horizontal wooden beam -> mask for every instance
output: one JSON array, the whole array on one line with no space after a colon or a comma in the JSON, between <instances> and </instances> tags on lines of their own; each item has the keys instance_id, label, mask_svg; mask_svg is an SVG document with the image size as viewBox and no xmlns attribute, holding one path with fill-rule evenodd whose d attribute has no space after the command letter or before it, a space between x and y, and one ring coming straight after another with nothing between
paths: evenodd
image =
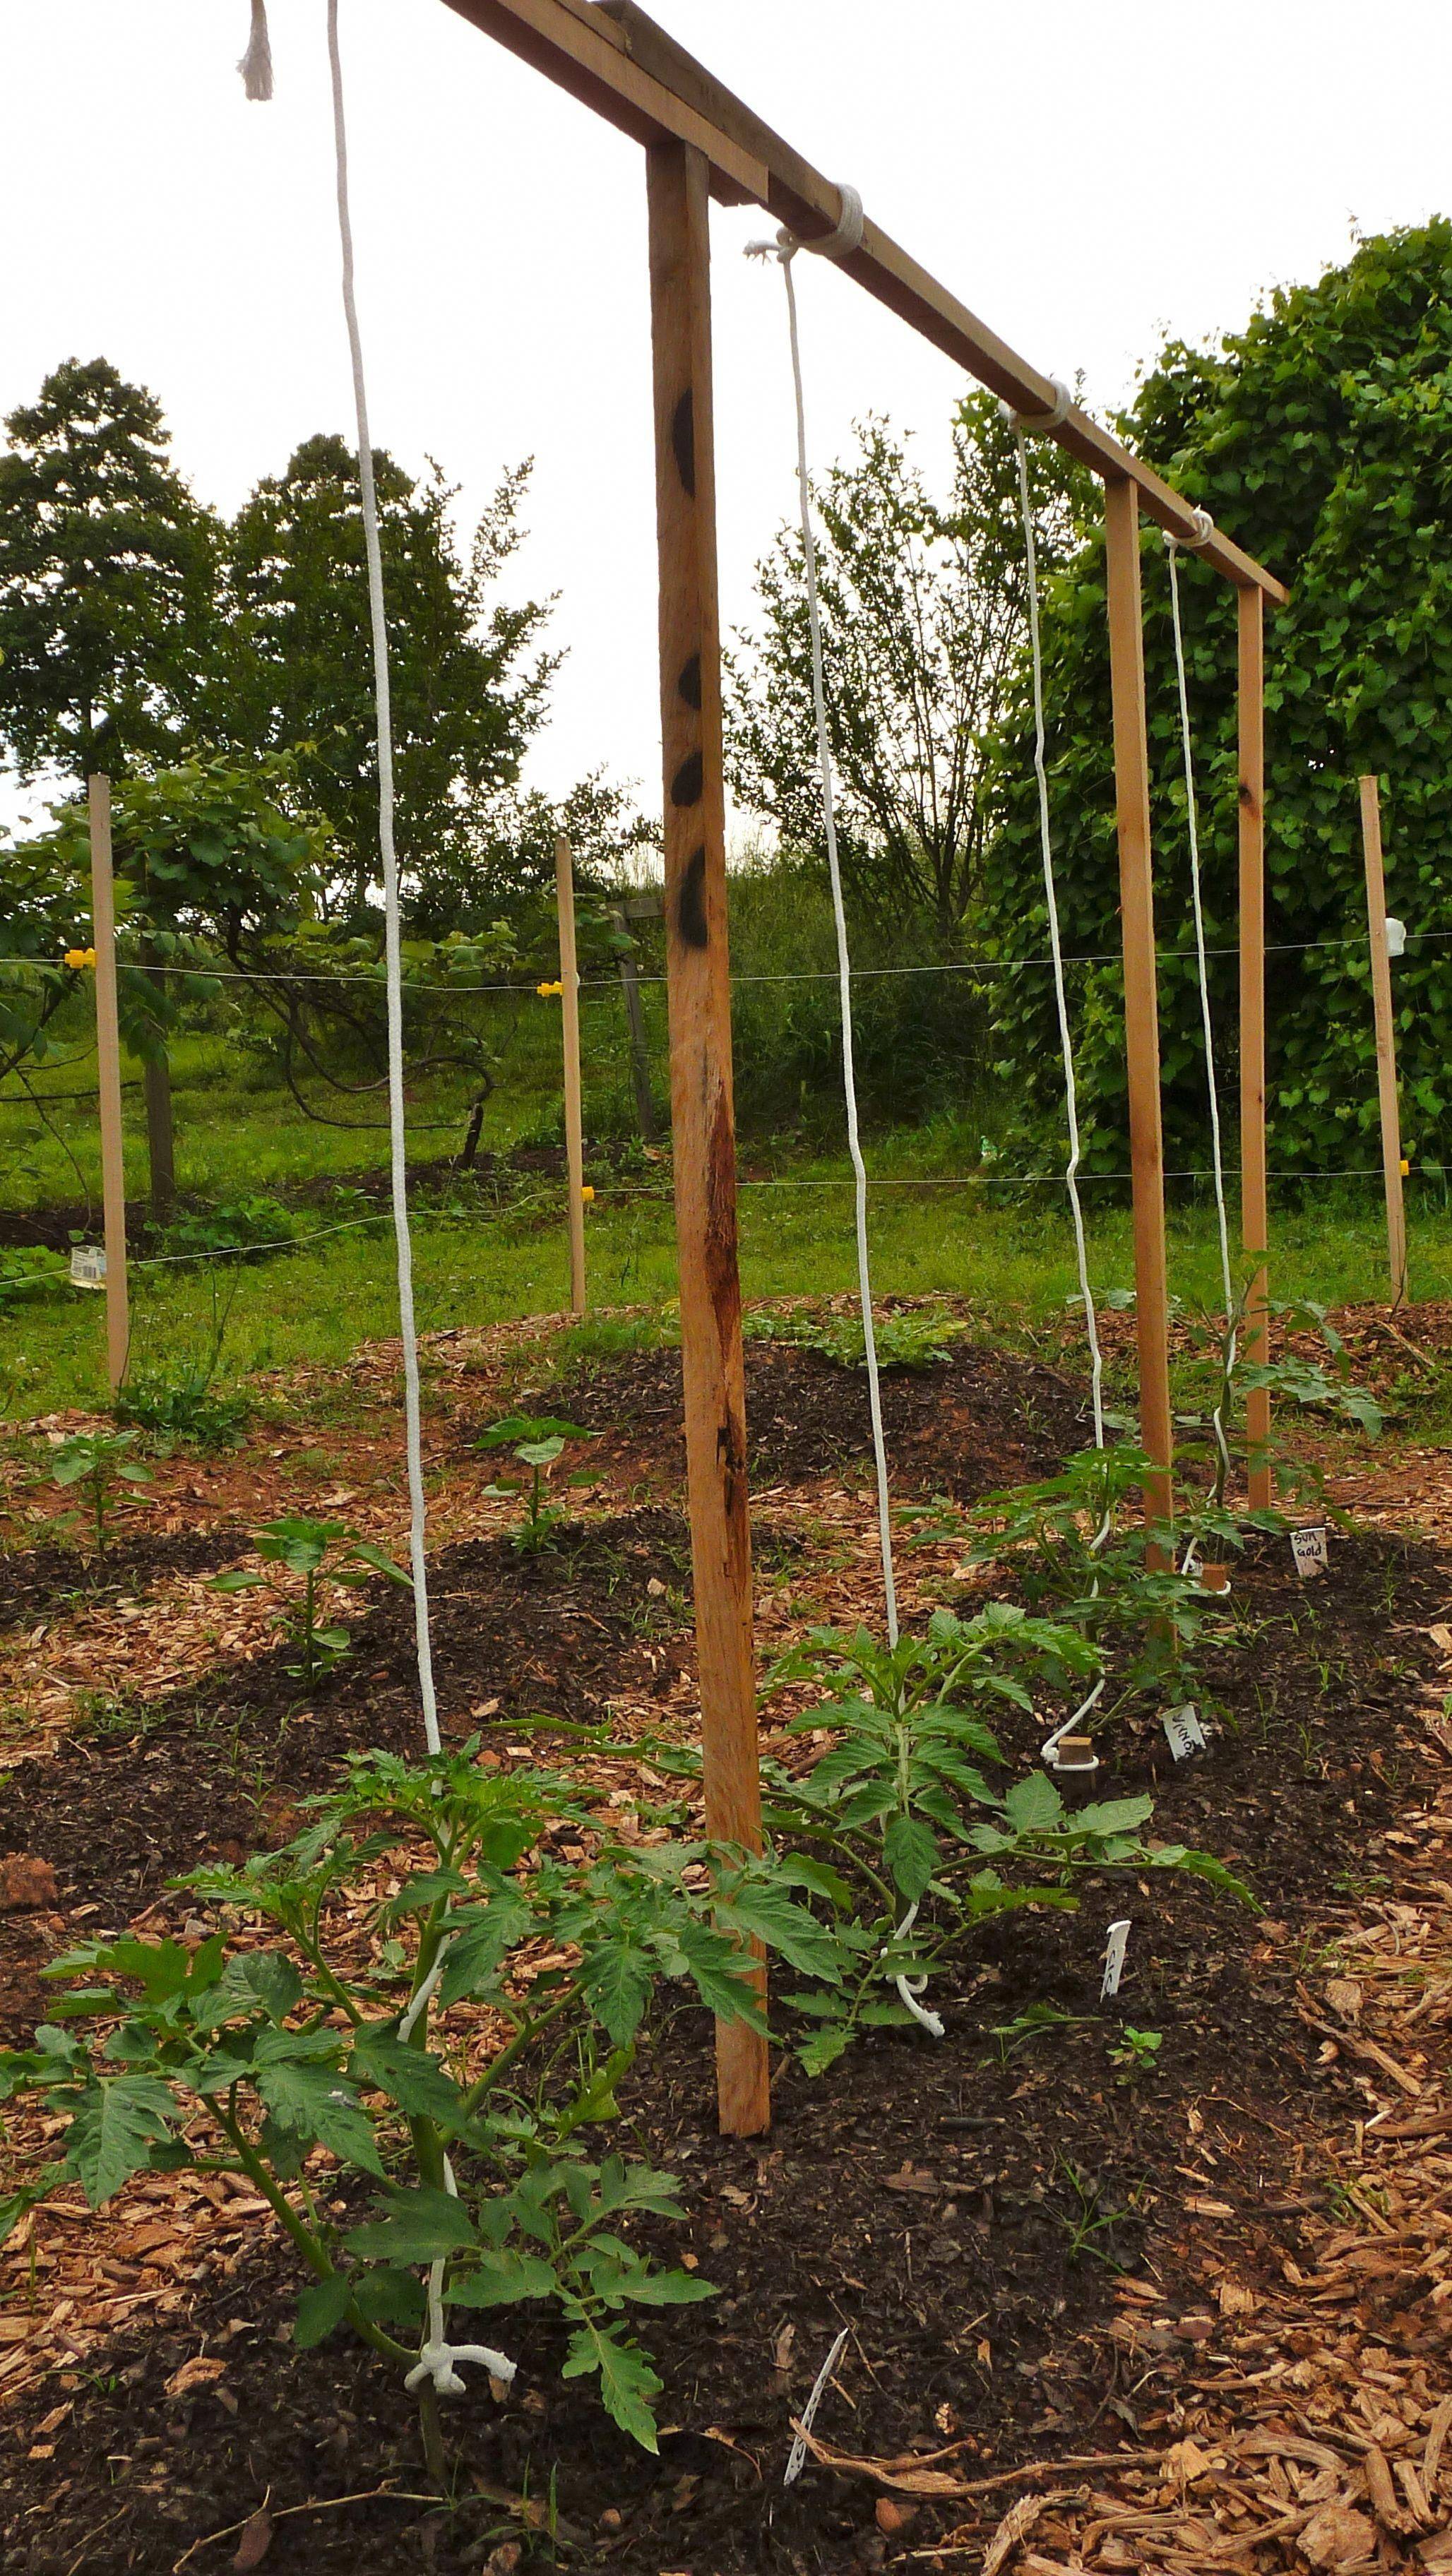
<instances>
[{"instance_id":1,"label":"horizontal wooden beam","mask_svg":"<svg viewBox=\"0 0 1452 2576\"><path fill-rule=\"evenodd\" d=\"M629 0L447 0L449 5L643 145L674 138L699 147L710 165L712 194L726 204L756 203L807 241L835 231L842 207L840 192ZM881 302L1026 418L1051 413L1056 399L1053 383L1021 357L868 218L859 250L838 264ZM1144 515L1187 543L1237 587L1258 589L1275 602L1287 600L1285 585L1217 529L1201 543L1193 506L1090 416L1071 405L1063 421L1044 431L1105 481L1131 482Z\"/></svg>"}]
</instances>

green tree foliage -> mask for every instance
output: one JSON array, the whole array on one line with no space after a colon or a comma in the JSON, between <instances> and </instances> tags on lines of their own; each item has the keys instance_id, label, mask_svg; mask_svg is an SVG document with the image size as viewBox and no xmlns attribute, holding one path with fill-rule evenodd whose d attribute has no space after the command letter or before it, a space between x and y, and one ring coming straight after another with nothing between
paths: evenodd
<instances>
[{"instance_id":1,"label":"green tree foliage","mask_svg":"<svg viewBox=\"0 0 1452 2576\"><path fill-rule=\"evenodd\" d=\"M160 405L147 390L125 382L108 360L69 360L46 378L36 402L13 411L6 423L9 443L0 458L0 746L26 774L51 767L74 779L101 765L117 773L139 756L165 756L194 713L214 645L215 526L172 467Z\"/></svg>"},{"instance_id":2,"label":"green tree foliage","mask_svg":"<svg viewBox=\"0 0 1452 2576\"><path fill-rule=\"evenodd\" d=\"M1003 716L1023 637L1026 598L1014 441L991 397L974 393L961 404L953 428L953 481L946 501L936 500L902 442L879 420L862 426L856 458L831 468L814 491L829 727L836 775L842 871L856 903L881 925L917 915L946 944L959 932L979 892L990 818L983 744ZM802 538L791 526L757 569L762 624L731 663L728 715L731 781L742 801L773 823L788 850L824 856ZM1052 565L1067 543L1073 472L1054 448L1043 530L1044 557Z\"/></svg>"},{"instance_id":3,"label":"green tree foliage","mask_svg":"<svg viewBox=\"0 0 1452 2576\"><path fill-rule=\"evenodd\" d=\"M1452 881L1452 224L1444 220L1369 241L1314 285L1278 292L1242 331L1208 352L1170 344L1122 425L1133 444L1292 588L1291 605L1267 616L1267 829L1271 1166L1315 1170L1365 1166L1378 1112L1356 777L1379 772L1386 801L1389 903L1413 934L1395 975L1406 1126L1426 1159L1452 1159L1452 957L1444 943ZM1122 1169L1127 1126L1102 540L1096 535L1046 590L1044 628L1053 817L1065 951L1109 957L1070 973L1087 1165ZM1153 791L1166 1142L1171 1165L1206 1161L1207 1112L1190 905L1185 799L1163 541L1144 536L1145 632ZM1233 1113L1236 1068L1236 600L1228 585L1190 558L1182 574L1209 938L1221 1098ZM999 830L987 887L988 916L1005 956L1043 957L1046 933L1026 688L1000 738ZM1062 1132L1062 1096L1050 979L1038 967L999 983L1000 1071L1043 1141Z\"/></svg>"},{"instance_id":4,"label":"green tree foliage","mask_svg":"<svg viewBox=\"0 0 1452 2576\"><path fill-rule=\"evenodd\" d=\"M433 871L450 875L472 802L512 786L528 742L543 719L554 660L533 650L549 609L539 602L490 604L490 593L521 539L518 513L528 467L506 477L477 527L467 562L461 558L450 521L454 494L435 469L417 483L383 450L375 454L391 665L399 853L411 896L428 909ZM220 676L215 708L217 734L255 751L294 750L303 800L330 820L349 859L346 895L356 912L380 874L374 698L360 487L356 456L338 436L319 435L299 446L283 475L263 481L240 513L230 534L230 579L235 597L232 667Z\"/></svg>"}]
</instances>

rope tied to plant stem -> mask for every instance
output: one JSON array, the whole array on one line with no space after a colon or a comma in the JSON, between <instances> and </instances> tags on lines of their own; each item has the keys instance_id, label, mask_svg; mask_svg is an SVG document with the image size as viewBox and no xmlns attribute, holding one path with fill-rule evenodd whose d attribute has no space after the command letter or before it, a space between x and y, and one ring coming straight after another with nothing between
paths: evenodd
<instances>
[{"instance_id":1,"label":"rope tied to plant stem","mask_svg":"<svg viewBox=\"0 0 1452 2576\"><path fill-rule=\"evenodd\" d=\"M428 2324L417 2362L405 2377L405 2391L415 2393L429 2380L438 2396L463 2397L469 2392L455 2365L463 2360L486 2370L490 2377L509 2386L516 2376L517 2365L494 2348L469 2343L453 2344L446 2336L443 2296L444 2260L438 2258L430 2268L428 2287ZM450 2158L443 2157L444 2184L450 2197L458 2198L457 2186Z\"/></svg>"},{"instance_id":2,"label":"rope tied to plant stem","mask_svg":"<svg viewBox=\"0 0 1452 2576\"><path fill-rule=\"evenodd\" d=\"M835 794L826 699L818 565L811 505L804 386L792 261L803 246L840 258L861 238L861 202L854 191L842 188L843 215L836 234L805 245L784 229L773 243L748 244L747 256L778 259L785 283L796 420L801 529L810 631L813 708L825 837L836 935L847 1137L854 1178L856 1254L876 1480L886 1625L889 1644L895 1648L900 1634L892 1539L890 1491L872 1296L868 1226L868 1178L861 1145L853 1045L852 968L836 824Z\"/></svg>"}]
</instances>

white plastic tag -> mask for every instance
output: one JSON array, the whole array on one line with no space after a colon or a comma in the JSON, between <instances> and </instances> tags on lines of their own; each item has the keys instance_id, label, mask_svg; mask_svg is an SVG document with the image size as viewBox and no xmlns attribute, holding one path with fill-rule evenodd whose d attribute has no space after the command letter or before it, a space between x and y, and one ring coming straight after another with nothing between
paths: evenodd
<instances>
[{"instance_id":1,"label":"white plastic tag","mask_svg":"<svg viewBox=\"0 0 1452 2576\"><path fill-rule=\"evenodd\" d=\"M106 1254L104 1248L92 1246L73 1246L70 1255L69 1280L74 1287L90 1290L103 1289L106 1283Z\"/></svg>"},{"instance_id":2,"label":"white plastic tag","mask_svg":"<svg viewBox=\"0 0 1452 2576\"><path fill-rule=\"evenodd\" d=\"M1387 916L1385 922L1387 951L1389 959L1404 956L1407 935L1405 923L1395 917Z\"/></svg>"},{"instance_id":3,"label":"white plastic tag","mask_svg":"<svg viewBox=\"0 0 1452 2576\"><path fill-rule=\"evenodd\" d=\"M1163 1730L1175 1761L1180 1762L1206 1749L1206 1738L1195 1705L1188 1702L1164 1713L1162 1720Z\"/></svg>"},{"instance_id":4,"label":"white plastic tag","mask_svg":"<svg viewBox=\"0 0 1452 2576\"><path fill-rule=\"evenodd\" d=\"M1118 1994L1125 1962L1129 1933L1132 1926L1128 1918L1117 1921L1109 1925L1104 1956L1104 1966L1100 2001L1110 2000Z\"/></svg>"},{"instance_id":5,"label":"white plastic tag","mask_svg":"<svg viewBox=\"0 0 1452 2576\"><path fill-rule=\"evenodd\" d=\"M1293 1559L1297 1573L1303 1580L1327 1568L1329 1561L1327 1528L1323 1525L1295 1529L1290 1533Z\"/></svg>"},{"instance_id":6,"label":"white plastic tag","mask_svg":"<svg viewBox=\"0 0 1452 2576\"><path fill-rule=\"evenodd\" d=\"M792 2486L799 2477L807 2457L808 2447L806 2436L810 2434L824 2393L850 2334L850 2327L843 2327L836 2337L822 2366L799 2421L799 2429L792 2445L783 2479L784 2486Z\"/></svg>"}]
</instances>

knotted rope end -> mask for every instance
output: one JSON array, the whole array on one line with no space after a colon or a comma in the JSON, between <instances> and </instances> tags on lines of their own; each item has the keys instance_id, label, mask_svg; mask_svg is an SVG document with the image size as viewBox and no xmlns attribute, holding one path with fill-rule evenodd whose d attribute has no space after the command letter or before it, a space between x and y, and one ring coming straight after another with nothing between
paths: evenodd
<instances>
[{"instance_id":1,"label":"knotted rope end","mask_svg":"<svg viewBox=\"0 0 1452 2576\"><path fill-rule=\"evenodd\" d=\"M1030 432L1048 431L1062 425L1072 407L1072 396L1068 387L1059 379L1051 376L1048 380L1054 392L1054 403L1048 411L1037 414L1025 414L1018 411L1004 399L1000 399L999 407L1001 415L1010 428L1020 435Z\"/></svg>"},{"instance_id":2,"label":"knotted rope end","mask_svg":"<svg viewBox=\"0 0 1452 2576\"><path fill-rule=\"evenodd\" d=\"M265 0L251 0L251 26L248 47L237 66L243 81L245 95L249 101L263 103L273 98L273 69Z\"/></svg>"}]
</instances>

